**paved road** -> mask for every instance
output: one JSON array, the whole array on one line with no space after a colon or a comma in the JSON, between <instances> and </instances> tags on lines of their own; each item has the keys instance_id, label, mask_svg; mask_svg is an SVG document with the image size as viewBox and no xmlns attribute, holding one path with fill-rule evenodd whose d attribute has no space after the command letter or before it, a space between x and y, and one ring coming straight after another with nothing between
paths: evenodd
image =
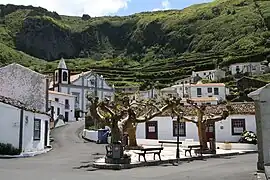
<instances>
[{"instance_id":1,"label":"paved road","mask_svg":"<svg viewBox=\"0 0 270 180\"><path fill-rule=\"evenodd\" d=\"M255 180L254 172L256 171L256 154L237 156L228 158L210 159L203 161L195 161L188 163L183 163L178 166L166 165L158 167L149 167L126 170L118 171L102 170L92 171L93 169L86 166L99 156L92 154L99 153L104 154L104 145L98 145L94 143L85 143L78 135L84 122L76 122L62 128L56 130L52 135L55 137L54 150L46 154L30 158L20 159L0 159L0 179L3 180L81 180L120 180L118 179L132 180L203 180Z\"/></svg>"}]
</instances>

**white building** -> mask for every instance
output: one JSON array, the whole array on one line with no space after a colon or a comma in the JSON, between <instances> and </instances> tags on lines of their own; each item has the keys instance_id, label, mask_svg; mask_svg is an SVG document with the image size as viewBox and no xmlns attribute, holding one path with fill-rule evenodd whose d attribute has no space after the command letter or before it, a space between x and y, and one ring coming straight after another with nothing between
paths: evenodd
<instances>
[{"instance_id":1,"label":"white building","mask_svg":"<svg viewBox=\"0 0 270 180\"><path fill-rule=\"evenodd\" d=\"M200 105L204 104L211 105L216 105L218 104L218 100L220 100L216 97L201 97L199 98L189 98L189 100L193 101L196 105ZM182 101L183 104L184 102L184 105L190 105L190 104L186 102L186 98L185 97Z\"/></svg>"},{"instance_id":2,"label":"white building","mask_svg":"<svg viewBox=\"0 0 270 180\"><path fill-rule=\"evenodd\" d=\"M231 64L229 67L229 69L232 75L234 75L238 73L236 72L243 73L251 73L253 75L262 74L264 72L265 68L265 66L260 64L262 63L260 62L248 62L246 63L241 63Z\"/></svg>"},{"instance_id":3,"label":"white building","mask_svg":"<svg viewBox=\"0 0 270 180\"><path fill-rule=\"evenodd\" d=\"M51 115L55 121L59 115L63 115L64 117L64 121L66 122L71 121L75 121L75 96L73 95L68 94L55 91L49 91L49 100L51 108Z\"/></svg>"},{"instance_id":4,"label":"white building","mask_svg":"<svg viewBox=\"0 0 270 180\"><path fill-rule=\"evenodd\" d=\"M184 78L179 80L174 83L177 85L183 85L184 83L184 85L192 83L194 83L193 80L193 78L191 77L186 77L188 78Z\"/></svg>"},{"instance_id":5,"label":"white building","mask_svg":"<svg viewBox=\"0 0 270 180\"><path fill-rule=\"evenodd\" d=\"M255 109L253 103L248 103L246 104L236 104L232 106L236 111L225 119L219 122L215 123L215 136L217 142L226 142L224 141L233 142L238 142L241 136L241 133L245 130L256 132ZM152 120L146 123L142 123L138 124L136 135L138 139L148 139L171 140L176 140L177 136L177 123L176 118L173 119L169 116L165 116L161 117L156 117ZM194 123L188 122L180 122L180 140L183 141L186 139L193 139L198 142L198 131L197 127ZM207 128L207 137L211 139L214 135L213 132L213 128ZM215 112L215 106L209 106L209 111ZM187 110L185 114L190 114ZM197 116L193 116L195 121ZM191 117L190 115L186 117Z\"/></svg>"},{"instance_id":6,"label":"white building","mask_svg":"<svg viewBox=\"0 0 270 180\"><path fill-rule=\"evenodd\" d=\"M161 88L160 92L162 96L176 96L176 97L180 95L177 93L177 88L173 87L167 87L162 89Z\"/></svg>"},{"instance_id":7,"label":"white building","mask_svg":"<svg viewBox=\"0 0 270 180\"><path fill-rule=\"evenodd\" d=\"M216 81L221 79L225 77L225 71L224 71L220 69L216 69L212 70L200 71L195 72L195 71L192 72L192 76L193 78L195 77L199 77L203 79L208 79L212 81Z\"/></svg>"},{"instance_id":8,"label":"white building","mask_svg":"<svg viewBox=\"0 0 270 180\"><path fill-rule=\"evenodd\" d=\"M176 91L179 97L184 98L190 97L190 85L192 84L186 83L188 84L173 85L172 88L174 88Z\"/></svg>"},{"instance_id":9,"label":"white building","mask_svg":"<svg viewBox=\"0 0 270 180\"><path fill-rule=\"evenodd\" d=\"M200 83L196 84L191 84L190 87L190 98L211 97L215 97L219 99L217 100L226 100L226 95L229 93L227 88L226 90L226 88L224 83L209 83L203 84Z\"/></svg>"},{"instance_id":10,"label":"white building","mask_svg":"<svg viewBox=\"0 0 270 180\"><path fill-rule=\"evenodd\" d=\"M2 96L0 96L0 115L1 113L0 122L0 143L10 143L16 148L20 149L21 153L32 152L42 151L49 146L49 133L50 129L49 124L50 117L46 113L40 112L35 109L26 107L26 105L16 100Z\"/></svg>"},{"instance_id":11,"label":"white building","mask_svg":"<svg viewBox=\"0 0 270 180\"><path fill-rule=\"evenodd\" d=\"M75 96L75 106L76 112L86 112L87 110L87 106L88 102L87 97L86 99L88 93L93 93L93 94L101 99L107 98L111 99L113 97L114 93L114 88L109 86L103 77L96 74L91 71L85 72L79 74L73 75L70 74L70 70L67 67L64 59L62 58L59 63L58 68L54 73L53 82L51 82L50 88L51 90L60 92L73 95ZM86 115L84 113L80 115L83 117Z\"/></svg>"}]
</instances>

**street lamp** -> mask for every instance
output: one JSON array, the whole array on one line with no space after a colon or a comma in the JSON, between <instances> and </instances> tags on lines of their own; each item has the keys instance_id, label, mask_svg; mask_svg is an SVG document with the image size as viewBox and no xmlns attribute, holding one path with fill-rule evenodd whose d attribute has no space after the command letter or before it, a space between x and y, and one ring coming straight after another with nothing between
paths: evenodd
<instances>
[{"instance_id":1,"label":"street lamp","mask_svg":"<svg viewBox=\"0 0 270 180\"><path fill-rule=\"evenodd\" d=\"M181 113L177 114L177 142L176 155L176 159L178 159L179 161L180 157L180 149L179 145L180 141L180 122L182 122L183 112L179 112ZM172 116L171 114L172 120L174 117L174 112L172 112Z\"/></svg>"}]
</instances>

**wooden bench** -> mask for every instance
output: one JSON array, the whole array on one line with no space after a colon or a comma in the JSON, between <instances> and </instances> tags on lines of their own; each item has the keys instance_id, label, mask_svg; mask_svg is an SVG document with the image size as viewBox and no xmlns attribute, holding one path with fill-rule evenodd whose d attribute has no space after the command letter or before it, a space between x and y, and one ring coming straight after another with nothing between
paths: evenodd
<instances>
[{"instance_id":1,"label":"wooden bench","mask_svg":"<svg viewBox=\"0 0 270 180\"><path fill-rule=\"evenodd\" d=\"M161 155L160 157L161 152L163 149L163 147L159 147L157 148L144 148L139 150L142 152L134 152L139 155L138 159L140 162L140 156L143 156L145 162L146 162L146 158L145 155L148 154L154 154L153 158L155 161L155 155L159 155L158 156L161 161Z\"/></svg>"},{"instance_id":2,"label":"wooden bench","mask_svg":"<svg viewBox=\"0 0 270 180\"><path fill-rule=\"evenodd\" d=\"M185 151L185 155L186 157L186 153L189 152L190 156L191 157L192 157L191 153L192 149L196 155L200 154L201 157L202 155L202 146L200 145L188 145L187 148L182 149Z\"/></svg>"},{"instance_id":3,"label":"wooden bench","mask_svg":"<svg viewBox=\"0 0 270 180\"><path fill-rule=\"evenodd\" d=\"M157 142L161 143L161 147L163 147L163 144L167 144L165 143L170 144L177 144L177 141L159 141ZM179 140L179 144L182 144L181 140L180 142Z\"/></svg>"}]
</instances>

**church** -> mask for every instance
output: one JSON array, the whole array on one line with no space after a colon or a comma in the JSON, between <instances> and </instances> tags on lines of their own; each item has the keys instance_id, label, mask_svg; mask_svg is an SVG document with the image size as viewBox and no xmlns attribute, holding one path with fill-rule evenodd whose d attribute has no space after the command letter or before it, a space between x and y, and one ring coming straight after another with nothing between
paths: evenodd
<instances>
[{"instance_id":1,"label":"church","mask_svg":"<svg viewBox=\"0 0 270 180\"><path fill-rule=\"evenodd\" d=\"M107 98L111 99L113 97L114 93L114 87L110 87L108 83L105 80L102 75L99 75L91 71L83 72L79 74L71 75L71 72L67 67L64 59L62 58L59 63L57 68L54 73L52 82L50 84L50 90L68 94L76 96L75 97L75 113L81 112L87 112L87 109L88 101L86 97L88 93L93 93L93 94L101 99ZM85 113L83 113L79 115L75 114L75 117L85 117Z\"/></svg>"}]
</instances>

